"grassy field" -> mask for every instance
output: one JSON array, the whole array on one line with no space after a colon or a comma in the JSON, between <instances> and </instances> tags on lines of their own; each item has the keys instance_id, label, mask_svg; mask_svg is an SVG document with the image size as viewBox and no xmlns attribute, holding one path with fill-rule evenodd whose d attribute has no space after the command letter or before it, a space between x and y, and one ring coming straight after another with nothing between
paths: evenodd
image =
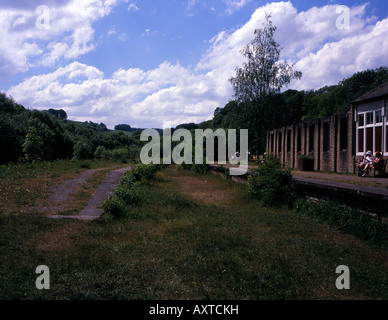
<instances>
[{"instance_id":1,"label":"grassy field","mask_svg":"<svg viewBox=\"0 0 388 320\"><path fill-rule=\"evenodd\" d=\"M16 210L15 197L8 205L15 209L0 216L0 299L225 299L246 299L250 300L273 299L388 299L388 251L364 243L306 215L283 209L264 208L257 202L248 198L245 185L240 185L211 174L200 176L188 171L180 171L174 165L157 174L157 179L145 188L147 201L135 208L133 217L116 220L104 214L100 219L91 222L49 219L39 214L11 214ZM50 290L37 290L35 286L35 268L39 265L47 265L50 269ZM347 265L350 270L350 290L338 290L334 284L338 275L335 271L338 265ZM24 177L25 183L34 183L36 176ZM61 176L60 170L53 169L51 174ZM4 188L5 184L0 179L0 185Z\"/></svg>"}]
</instances>

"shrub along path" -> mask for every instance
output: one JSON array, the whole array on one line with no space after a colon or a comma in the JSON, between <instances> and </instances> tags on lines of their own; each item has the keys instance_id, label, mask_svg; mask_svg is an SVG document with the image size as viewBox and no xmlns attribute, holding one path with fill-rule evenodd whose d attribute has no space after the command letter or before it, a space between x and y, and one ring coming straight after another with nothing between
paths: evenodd
<instances>
[{"instance_id":1,"label":"shrub along path","mask_svg":"<svg viewBox=\"0 0 388 320\"><path fill-rule=\"evenodd\" d=\"M127 171L131 169L131 167L126 167L111 171L110 171L99 186L97 190L89 201L86 207L77 215L50 215L49 218L67 218L85 220L92 220L97 218L101 216L104 210L101 208L101 204L106 198L108 194L112 193L114 189L119 183L121 176ZM78 178L71 181L66 181L56 190L61 190L62 194L55 196L57 193L56 191L51 198L58 198L63 201L67 201L67 197L63 194L68 194L72 191L71 185L74 180L79 180L82 178ZM99 169L89 171L86 173L90 174L90 171L95 171Z\"/></svg>"}]
</instances>

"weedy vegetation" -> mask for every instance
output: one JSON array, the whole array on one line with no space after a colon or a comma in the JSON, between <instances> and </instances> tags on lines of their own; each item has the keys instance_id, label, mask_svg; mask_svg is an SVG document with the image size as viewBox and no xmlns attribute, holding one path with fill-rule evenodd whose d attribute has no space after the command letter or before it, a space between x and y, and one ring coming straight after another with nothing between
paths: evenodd
<instances>
[{"instance_id":1,"label":"weedy vegetation","mask_svg":"<svg viewBox=\"0 0 388 320\"><path fill-rule=\"evenodd\" d=\"M103 217L93 221L55 220L38 215L25 214L0 216L0 255L5 258L0 260L0 299L256 299L388 299L387 274L387 249L383 246L361 240L314 216L289 209L286 203L283 207L264 206L261 200L251 196L247 191L247 186L210 174L197 174L190 170L179 170L177 166L156 167L140 166L123 177L113 196L105 201ZM340 265L348 265L351 275L351 290L338 290L335 285L336 269ZM42 264L49 266L51 278L50 290L37 290L35 268Z\"/></svg>"}]
</instances>

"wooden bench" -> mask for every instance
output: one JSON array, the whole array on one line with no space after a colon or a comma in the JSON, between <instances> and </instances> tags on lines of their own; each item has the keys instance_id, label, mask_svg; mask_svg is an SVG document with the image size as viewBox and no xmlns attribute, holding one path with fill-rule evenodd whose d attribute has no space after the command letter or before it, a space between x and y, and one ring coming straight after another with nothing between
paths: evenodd
<instances>
[{"instance_id":1,"label":"wooden bench","mask_svg":"<svg viewBox=\"0 0 388 320\"><path fill-rule=\"evenodd\" d=\"M385 177L386 170L386 166L388 162L388 159L386 160L383 159L378 165L374 165L373 169L373 176L376 177Z\"/></svg>"}]
</instances>

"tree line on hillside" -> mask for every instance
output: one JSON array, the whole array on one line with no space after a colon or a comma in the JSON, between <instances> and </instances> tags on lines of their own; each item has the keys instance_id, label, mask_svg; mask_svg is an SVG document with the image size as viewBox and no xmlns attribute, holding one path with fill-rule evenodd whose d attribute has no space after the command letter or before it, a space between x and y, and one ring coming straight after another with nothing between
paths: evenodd
<instances>
[{"instance_id":1,"label":"tree line on hillside","mask_svg":"<svg viewBox=\"0 0 388 320\"><path fill-rule=\"evenodd\" d=\"M135 133L130 136L122 132L110 131L103 122L99 124L88 121L83 123L68 120L66 111L50 109L43 111L29 110L9 97L4 93L0 93L0 164L7 164L11 162L37 161L42 160L51 161L59 159L88 159L97 158L121 160L138 157L142 144L139 138L140 133Z\"/></svg>"},{"instance_id":2,"label":"tree line on hillside","mask_svg":"<svg viewBox=\"0 0 388 320\"><path fill-rule=\"evenodd\" d=\"M350 107L350 103L362 95L382 84L388 81L388 67L383 66L376 69L369 69L365 71L359 72L348 78L340 81L338 85L326 86L317 90L309 90L305 91L289 90L281 93L271 94L266 96L261 99L261 104L257 104L255 101L245 102L239 102L236 100L231 100L222 108L216 108L212 119L195 125L191 124L183 124L178 127L182 128L193 129L199 128L204 129L209 128L214 130L218 128L249 129L249 145L253 154L264 154L266 145L266 131L272 129L299 123L336 114L340 114L348 111Z\"/></svg>"}]
</instances>

